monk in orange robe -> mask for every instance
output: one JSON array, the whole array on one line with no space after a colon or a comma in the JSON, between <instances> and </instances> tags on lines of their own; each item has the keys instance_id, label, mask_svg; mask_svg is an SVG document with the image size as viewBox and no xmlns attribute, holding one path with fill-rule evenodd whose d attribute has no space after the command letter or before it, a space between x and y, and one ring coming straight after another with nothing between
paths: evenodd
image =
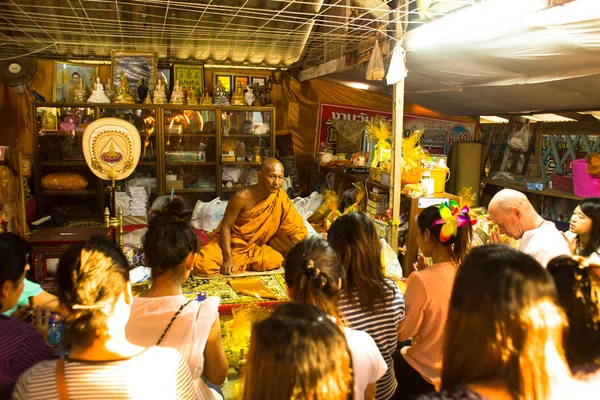
<instances>
[{"instance_id":1,"label":"monk in orange robe","mask_svg":"<svg viewBox=\"0 0 600 400\"><path fill-rule=\"evenodd\" d=\"M281 187L284 176L284 166L274 158L266 158L262 164L258 175L260 182L255 185L242 188L235 193L229 201L222 221L217 229L211 236L208 243L199 250L193 271L195 275L207 275L240 273L247 270L258 271L266 271L275 269L281 266L284 259L283 255L295 244L307 236L308 232L301 217L286 193Z\"/></svg>"}]
</instances>

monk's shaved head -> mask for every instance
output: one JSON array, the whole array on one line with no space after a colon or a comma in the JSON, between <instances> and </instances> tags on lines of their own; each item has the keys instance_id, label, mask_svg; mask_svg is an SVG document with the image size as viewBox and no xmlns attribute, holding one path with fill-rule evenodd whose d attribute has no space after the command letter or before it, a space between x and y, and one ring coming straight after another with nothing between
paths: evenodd
<instances>
[{"instance_id":1,"label":"monk's shaved head","mask_svg":"<svg viewBox=\"0 0 600 400\"><path fill-rule=\"evenodd\" d=\"M273 157L267 157L262 161L261 166L261 172L263 172L263 174L267 174L272 170L278 166L280 167L282 172L283 172L284 168L283 164L280 161Z\"/></svg>"}]
</instances>

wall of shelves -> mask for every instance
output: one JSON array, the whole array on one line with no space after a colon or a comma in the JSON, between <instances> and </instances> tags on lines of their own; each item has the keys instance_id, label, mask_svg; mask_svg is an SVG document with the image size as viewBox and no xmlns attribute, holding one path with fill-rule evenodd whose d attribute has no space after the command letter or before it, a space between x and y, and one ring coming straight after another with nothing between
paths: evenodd
<instances>
[{"instance_id":1,"label":"wall of shelves","mask_svg":"<svg viewBox=\"0 0 600 400\"><path fill-rule=\"evenodd\" d=\"M157 180L149 199L172 192L184 198L188 206L192 208L197 200L208 201L216 197L227 198L240 187L252 183L263 157L275 155L275 109L271 107L210 107L202 106L123 104L75 104L34 102L35 186L38 217L50 215L55 218L76 219L102 219L104 207L109 205L110 182L104 182L95 177L85 163L81 149L81 139L86 126L94 120L104 117L115 117L129 121L139 130L142 146L142 156L132 177L148 177ZM87 188L75 190L48 190L43 188L41 181L44 176L54 172L73 172L82 175L88 182ZM123 182L117 182L117 189L123 189L129 178Z\"/></svg>"}]
</instances>

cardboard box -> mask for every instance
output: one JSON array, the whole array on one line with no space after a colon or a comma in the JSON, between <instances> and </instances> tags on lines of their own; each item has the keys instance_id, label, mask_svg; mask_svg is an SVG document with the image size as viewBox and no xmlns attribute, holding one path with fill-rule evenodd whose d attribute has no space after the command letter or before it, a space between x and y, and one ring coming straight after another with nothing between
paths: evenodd
<instances>
[{"instance_id":1,"label":"cardboard box","mask_svg":"<svg viewBox=\"0 0 600 400\"><path fill-rule=\"evenodd\" d=\"M178 189L183 189L183 180L174 180L170 181L166 181L166 187L167 191L170 191L171 189L180 190Z\"/></svg>"}]
</instances>

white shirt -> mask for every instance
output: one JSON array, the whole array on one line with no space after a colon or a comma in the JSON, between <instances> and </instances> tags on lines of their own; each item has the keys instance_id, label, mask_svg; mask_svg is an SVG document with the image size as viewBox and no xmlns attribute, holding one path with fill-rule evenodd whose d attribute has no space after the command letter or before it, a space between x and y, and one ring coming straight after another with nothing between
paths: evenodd
<instances>
[{"instance_id":1,"label":"white shirt","mask_svg":"<svg viewBox=\"0 0 600 400\"><path fill-rule=\"evenodd\" d=\"M555 226L555 224L549 221L544 221L540 227L524 232L519 245L519 250L531 256L545 268L550 260L558 256L565 255L572 255L567 242L560 231Z\"/></svg>"},{"instance_id":2,"label":"white shirt","mask_svg":"<svg viewBox=\"0 0 600 400\"><path fill-rule=\"evenodd\" d=\"M367 333L344 327L344 331L352 359L352 366L354 373L354 400L360 400L364 399L364 392L366 388L370 383L374 383L382 377L387 370L387 365L373 339Z\"/></svg>"}]
</instances>

